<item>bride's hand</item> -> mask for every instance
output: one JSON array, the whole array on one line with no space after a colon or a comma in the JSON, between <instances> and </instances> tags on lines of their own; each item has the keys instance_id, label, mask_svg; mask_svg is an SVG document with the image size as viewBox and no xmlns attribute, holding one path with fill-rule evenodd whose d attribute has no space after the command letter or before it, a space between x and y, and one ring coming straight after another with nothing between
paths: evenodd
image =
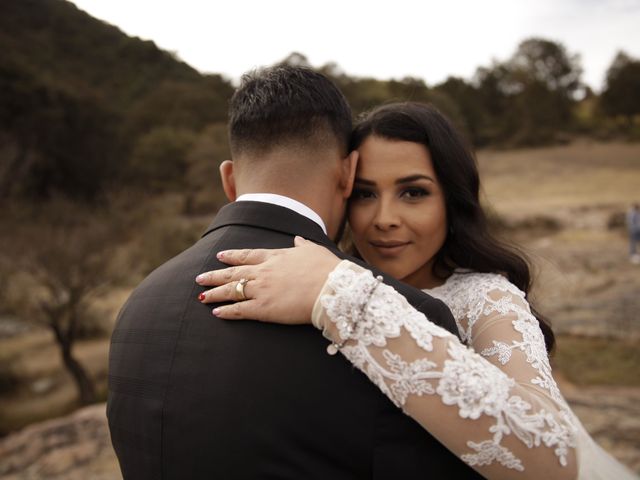
<instances>
[{"instance_id":1,"label":"bride's hand","mask_svg":"<svg viewBox=\"0 0 640 480\"><path fill-rule=\"evenodd\" d=\"M225 319L251 319L284 324L299 324L310 323L313 306L329 273L338 265L341 260L325 248L296 236L294 248L276 249L251 249L229 250L218 253L217 259L233 267L202 273L195 279L199 285L216 287L202 293L199 298L202 303L236 302L231 304L215 308L212 314ZM247 280L244 287L245 301L239 301L238 282L242 279Z\"/></svg>"}]
</instances>

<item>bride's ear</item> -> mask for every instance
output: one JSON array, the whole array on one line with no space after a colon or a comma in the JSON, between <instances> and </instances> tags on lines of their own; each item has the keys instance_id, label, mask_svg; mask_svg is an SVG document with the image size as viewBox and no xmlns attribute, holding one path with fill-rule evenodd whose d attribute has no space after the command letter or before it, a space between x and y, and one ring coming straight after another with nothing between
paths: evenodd
<instances>
[{"instance_id":1,"label":"bride's ear","mask_svg":"<svg viewBox=\"0 0 640 480\"><path fill-rule=\"evenodd\" d=\"M219 170L222 182L223 189L228 200L232 202L237 199L235 180L233 170L233 161L229 160L225 160L220 164Z\"/></svg>"},{"instance_id":2,"label":"bride's ear","mask_svg":"<svg viewBox=\"0 0 640 480\"><path fill-rule=\"evenodd\" d=\"M340 185L343 190L343 194L344 198L350 198L353 189L359 153L355 150L342 160L342 168Z\"/></svg>"}]
</instances>

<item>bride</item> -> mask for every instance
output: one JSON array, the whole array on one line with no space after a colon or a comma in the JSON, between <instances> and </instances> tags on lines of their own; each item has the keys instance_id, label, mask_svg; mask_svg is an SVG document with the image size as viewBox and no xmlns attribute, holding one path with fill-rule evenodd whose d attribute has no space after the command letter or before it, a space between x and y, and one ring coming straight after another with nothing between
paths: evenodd
<instances>
[{"instance_id":1,"label":"bride","mask_svg":"<svg viewBox=\"0 0 640 480\"><path fill-rule=\"evenodd\" d=\"M235 267L202 274L195 281L211 288L200 298L206 303L245 300L215 308L212 313L223 319L251 319L293 324L313 323L329 341L328 354L340 351L396 404L469 465L487 478L622 479L636 477L594 443L564 400L553 378L548 356L554 345L553 331L528 300L531 284L528 264L518 252L493 238L488 232L486 218L479 200L479 177L474 158L447 120L431 106L415 103L380 106L359 123L353 134L353 148L358 150L360 159L348 219L355 249L365 262L446 302L455 318L462 342L412 308L403 297L358 264L340 260L324 248L297 237L296 248L279 250L235 250L218 253L219 259Z\"/></svg>"}]
</instances>

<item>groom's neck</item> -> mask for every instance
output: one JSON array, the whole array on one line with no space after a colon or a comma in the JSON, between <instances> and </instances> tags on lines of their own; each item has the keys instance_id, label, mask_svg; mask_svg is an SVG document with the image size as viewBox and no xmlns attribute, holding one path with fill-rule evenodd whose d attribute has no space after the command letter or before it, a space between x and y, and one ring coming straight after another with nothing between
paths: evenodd
<instances>
[{"instance_id":1,"label":"groom's neck","mask_svg":"<svg viewBox=\"0 0 640 480\"><path fill-rule=\"evenodd\" d=\"M318 184L310 182L296 185L295 187L291 186L274 185L273 183L252 182L252 186L238 188L238 196L245 194L258 193L264 193L281 195L297 201L309 207L321 217L326 226L331 222L331 213L326 206L331 203L329 198L330 194L326 189L320 188Z\"/></svg>"},{"instance_id":2,"label":"groom's neck","mask_svg":"<svg viewBox=\"0 0 640 480\"><path fill-rule=\"evenodd\" d=\"M293 199L307 206L320 216L330 233L332 233L334 222L336 195L336 186L332 184L331 176L323 178L315 172L310 171L305 174L287 169L281 169L277 174L258 172L245 180L244 175L239 178L237 184L237 196L253 193L268 193L280 195Z\"/></svg>"}]
</instances>

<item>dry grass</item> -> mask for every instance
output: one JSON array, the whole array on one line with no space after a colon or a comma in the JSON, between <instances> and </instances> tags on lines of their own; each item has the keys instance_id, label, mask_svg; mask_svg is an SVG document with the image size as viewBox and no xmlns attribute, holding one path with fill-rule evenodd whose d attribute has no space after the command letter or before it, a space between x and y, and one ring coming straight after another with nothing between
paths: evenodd
<instances>
[{"instance_id":1,"label":"dry grass","mask_svg":"<svg viewBox=\"0 0 640 480\"><path fill-rule=\"evenodd\" d=\"M483 180L485 197L500 214L511 215L552 214L555 210L580 209L607 206L625 209L632 201L640 201L640 144L612 143L596 143L588 141L581 141L568 146L510 151L499 151L485 150L478 152L478 160Z\"/></svg>"},{"instance_id":2,"label":"dry grass","mask_svg":"<svg viewBox=\"0 0 640 480\"><path fill-rule=\"evenodd\" d=\"M557 351L553 358L554 368L560 369L567 380L576 385L619 385L640 387L640 343L636 341L624 341L601 338L568 336L560 336L557 340Z\"/></svg>"}]
</instances>

